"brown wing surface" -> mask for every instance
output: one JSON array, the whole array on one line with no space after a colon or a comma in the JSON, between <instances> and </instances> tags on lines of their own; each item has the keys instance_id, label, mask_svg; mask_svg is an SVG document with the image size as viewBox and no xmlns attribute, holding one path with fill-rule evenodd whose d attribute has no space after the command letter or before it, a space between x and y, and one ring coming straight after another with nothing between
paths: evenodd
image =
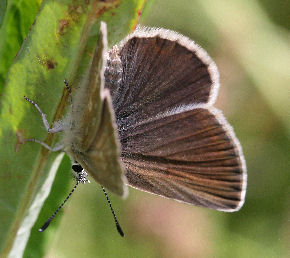
<instances>
[{"instance_id":1,"label":"brown wing surface","mask_svg":"<svg viewBox=\"0 0 290 258\"><path fill-rule=\"evenodd\" d=\"M239 144L228 124L220 113L214 109L210 110L202 108L197 108L192 110L163 117L153 119L121 132L120 136L122 147L122 159L127 171L126 175L130 185L139 189L188 203L219 210L232 211L239 209L244 201L244 195L246 180L245 165Z\"/></svg>"}]
</instances>

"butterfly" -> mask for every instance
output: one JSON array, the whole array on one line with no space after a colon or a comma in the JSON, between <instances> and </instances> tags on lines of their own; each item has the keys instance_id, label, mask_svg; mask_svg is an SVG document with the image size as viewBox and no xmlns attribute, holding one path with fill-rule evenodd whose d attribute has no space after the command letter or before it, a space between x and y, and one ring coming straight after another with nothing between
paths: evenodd
<instances>
[{"instance_id":1,"label":"butterfly","mask_svg":"<svg viewBox=\"0 0 290 258\"><path fill-rule=\"evenodd\" d=\"M87 173L99 183L117 195L125 197L128 191L127 184L137 189L186 203L218 210L231 212L239 210L244 203L247 183L246 165L240 144L232 128L220 111L213 106L216 99L219 86L219 74L215 63L203 49L190 39L173 31L160 28L139 27L118 44L107 50L107 37L106 24L101 22L100 35L92 61L73 97L66 82L71 98L71 109L67 118L51 127L37 104L27 98L40 112L45 126L49 133L63 132L63 139L61 144L55 147L51 147L40 141L32 139L51 151L65 151L70 157L73 163L72 167L77 183L88 183Z\"/></svg>"}]
</instances>

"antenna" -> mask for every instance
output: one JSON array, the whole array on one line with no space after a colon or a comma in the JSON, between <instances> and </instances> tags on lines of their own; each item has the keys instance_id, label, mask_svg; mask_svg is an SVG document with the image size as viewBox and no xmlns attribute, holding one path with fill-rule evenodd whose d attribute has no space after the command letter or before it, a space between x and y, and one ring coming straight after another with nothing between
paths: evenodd
<instances>
[{"instance_id":1,"label":"antenna","mask_svg":"<svg viewBox=\"0 0 290 258\"><path fill-rule=\"evenodd\" d=\"M111 210L112 214L114 218L115 223L117 230L122 237L124 237L124 233L118 221L114 211L113 209L107 193L103 186L101 186L106 198Z\"/></svg>"},{"instance_id":2,"label":"antenna","mask_svg":"<svg viewBox=\"0 0 290 258\"><path fill-rule=\"evenodd\" d=\"M59 211L70 197L75 190L77 186L78 186L81 181L79 180L78 179L76 184L66 198L63 202L55 211L52 215L44 224L38 231L41 232L43 232L49 225L51 221L52 221Z\"/></svg>"},{"instance_id":3,"label":"antenna","mask_svg":"<svg viewBox=\"0 0 290 258\"><path fill-rule=\"evenodd\" d=\"M42 232L46 229L57 214L66 202L70 197L77 187L81 182L84 183L81 179L78 179L76 184L63 202L55 211L52 215L44 224L44 225L37 231ZM116 215L114 211L108 195L106 191L103 186L101 186L106 198L111 210L112 214L114 218L115 223L117 230L122 237L124 237L124 233L117 219Z\"/></svg>"}]
</instances>

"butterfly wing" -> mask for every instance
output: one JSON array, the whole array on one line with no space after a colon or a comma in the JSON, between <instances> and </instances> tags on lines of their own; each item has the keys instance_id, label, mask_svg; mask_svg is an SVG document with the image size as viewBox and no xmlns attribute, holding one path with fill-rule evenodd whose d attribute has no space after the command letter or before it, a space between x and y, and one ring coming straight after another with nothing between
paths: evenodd
<instances>
[{"instance_id":1,"label":"butterfly wing","mask_svg":"<svg viewBox=\"0 0 290 258\"><path fill-rule=\"evenodd\" d=\"M120 159L120 147L117 141L118 137L116 134L116 128L115 121L113 120L111 103L108 102L108 99L105 98L102 111L100 118L100 126L91 144L88 149L84 152L78 154L81 160L81 164L86 171L99 183L103 186L107 188L114 193L120 196L126 197L128 192L127 187L123 182L127 182L123 172L123 168L122 163Z\"/></svg>"},{"instance_id":2,"label":"butterfly wing","mask_svg":"<svg viewBox=\"0 0 290 258\"><path fill-rule=\"evenodd\" d=\"M166 30L158 29L138 28L137 31L130 35L116 47L109 52L109 63L113 63L119 69L106 69L106 76L115 80L106 81L106 86L110 89L117 121L128 120L132 123L144 120L171 109L179 107L183 105L214 102L218 85L218 76L216 65L204 51L192 41L187 38L180 35ZM167 34L177 41L167 40ZM117 58L122 65L118 66Z\"/></svg>"},{"instance_id":3,"label":"butterfly wing","mask_svg":"<svg viewBox=\"0 0 290 258\"><path fill-rule=\"evenodd\" d=\"M228 124L220 112L215 109L197 108L192 110L153 119L121 132L120 136L122 147L122 159L127 171L126 175L130 185L139 189L192 204L219 210L232 211L239 209L244 201L245 187L245 165L239 144Z\"/></svg>"},{"instance_id":4,"label":"butterfly wing","mask_svg":"<svg viewBox=\"0 0 290 258\"><path fill-rule=\"evenodd\" d=\"M73 104L72 117L72 133L66 135L66 141L70 147L68 151L73 158L80 163L85 170L99 183L114 193L121 196L125 197L127 193L127 186L123 183L126 182L123 170L122 164L120 160L120 150L114 114L111 102L111 97L108 90L104 88L104 56L107 50L106 24L101 22L101 35L88 73L84 76L82 84L76 93Z\"/></svg>"},{"instance_id":5,"label":"butterfly wing","mask_svg":"<svg viewBox=\"0 0 290 258\"><path fill-rule=\"evenodd\" d=\"M157 29L145 29L141 28L109 52L109 60L115 67L112 72L108 67L105 73L107 77L106 86L111 91L122 149L121 156L127 172L126 176L130 185L139 189L192 204L203 206L219 210L232 211L239 209L244 201L246 178L246 168L242 152L239 143L230 127L220 112L211 106L216 97L219 77L215 64L205 52L191 40L173 32Z\"/></svg>"}]
</instances>

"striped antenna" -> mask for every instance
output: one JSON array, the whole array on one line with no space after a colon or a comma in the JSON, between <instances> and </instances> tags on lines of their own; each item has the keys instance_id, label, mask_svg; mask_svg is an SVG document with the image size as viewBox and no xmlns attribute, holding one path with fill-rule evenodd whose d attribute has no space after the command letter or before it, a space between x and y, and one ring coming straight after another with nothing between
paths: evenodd
<instances>
[{"instance_id":1,"label":"striped antenna","mask_svg":"<svg viewBox=\"0 0 290 258\"><path fill-rule=\"evenodd\" d=\"M124 237L124 233L118 221L114 211L113 209L107 193L103 186L101 186L106 198L111 210L112 214L114 218L115 223L117 230L122 237Z\"/></svg>"},{"instance_id":2,"label":"striped antenna","mask_svg":"<svg viewBox=\"0 0 290 258\"><path fill-rule=\"evenodd\" d=\"M41 232L43 232L49 225L51 221L52 221L59 211L70 197L75 190L77 186L78 186L81 181L78 180L76 184L73 188L69 194L63 202L55 211L52 215L44 224L38 231Z\"/></svg>"}]
</instances>

